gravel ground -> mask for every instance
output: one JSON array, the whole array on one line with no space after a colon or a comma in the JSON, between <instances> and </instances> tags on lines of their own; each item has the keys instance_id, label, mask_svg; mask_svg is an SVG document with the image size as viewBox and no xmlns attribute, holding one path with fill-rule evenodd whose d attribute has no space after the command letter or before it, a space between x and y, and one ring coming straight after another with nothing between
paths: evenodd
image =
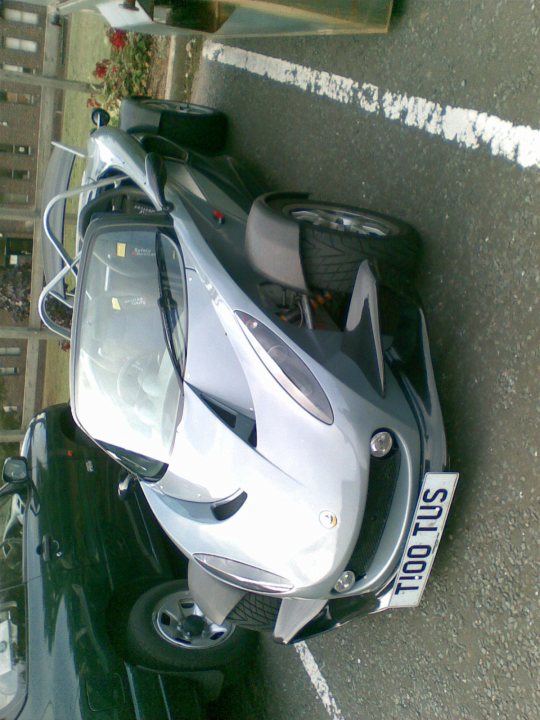
<instances>
[{"instance_id":1,"label":"gravel ground","mask_svg":"<svg viewBox=\"0 0 540 720\"><path fill-rule=\"evenodd\" d=\"M425 255L419 284L428 312L433 353L446 422L453 467L461 472L460 486L422 607L355 621L344 628L308 643L344 718L486 720L495 718L533 720L540 717L538 560L539 472L539 307L540 303L539 172L491 156L486 149L470 150L407 127L251 74L203 60L195 79L193 99L225 110L231 118L229 152L251 163L270 187L308 189L322 197L369 207L401 217L417 225L424 239ZM531 0L437 1L397 2L389 36L246 40L233 42L239 47L441 103L490 113L513 123L538 127L540 3ZM223 704L216 717L279 719L289 717L316 720L328 717L293 648L280 648L265 640L250 684Z\"/></svg>"}]
</instances>

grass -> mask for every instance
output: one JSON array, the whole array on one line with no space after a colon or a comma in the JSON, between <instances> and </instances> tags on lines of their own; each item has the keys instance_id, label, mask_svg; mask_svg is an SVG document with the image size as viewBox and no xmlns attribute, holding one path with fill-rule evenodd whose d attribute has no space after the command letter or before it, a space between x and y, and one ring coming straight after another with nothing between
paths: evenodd
<instances>
[{"instance_id":1,"label":"grass","mask_svg":"<svg viewBox=\"0 0 540 720\"><path fill-rule=\"evenodd\" d=\"M98 82L92 76L97 62L110 56L110 45L105 33L108 26L100 16L92 13L78 12L70 16L70 26L67 71L67 78L88 82L93 81ZM85 106L89 95L79 92L67 91L64 98L63 130L62 135L65 142L84 147L92 126L90 115L90 110Z\"/></svg>"},{"instance_id":2,"label":"grass","mask_svg":"<svg viewBox=\"0 0 540 720\"><path fill-rule=\"evenodd\" d=\"M105 34L106 24L100 16L90 13L79 12L70 16L70 26L67 69L67 78L89 82L97 61L107 57L110 53L110 45ZM60 402L66 402L69 398L69 353L62 350L59 343L50 340L47 344L44 378L43 403L44 407ZM64 104L62 138L62 142L85 149L91 126L90 110L86 106L87 97L84 93L68 91L64 97ZM75 166L72 181L73 186L80 183L84 166L83 161L78 159ZM68 213L76 213L77 205L75 200L67 208ZM74 245L74 225L71 234L71 250Z\"/></svg>"},{"instance_id":3,"label":"grass","mask_svg":"<svg viewBox=\"0 0 540 720\"><path fill-rule=\"evenodd\" d=\"M44 385L42 402L44 407L69 400L69 353L62 351L59 344L49 341L47 345L44 379Z\"/></svg>"}]
</instances>

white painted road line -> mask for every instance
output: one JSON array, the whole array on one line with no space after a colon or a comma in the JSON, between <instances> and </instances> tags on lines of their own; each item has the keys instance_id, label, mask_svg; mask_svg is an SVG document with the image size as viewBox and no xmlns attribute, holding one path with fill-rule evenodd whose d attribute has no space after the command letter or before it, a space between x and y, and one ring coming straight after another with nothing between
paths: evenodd
<instances>
[{"instance_id":1,"label":"white painted road line","mask_svg":"<svg viewBox=\"0 0 540 720\"><path fill-rule=\"evenodd\" d=\"M206 60L229 66L351 106L355 106L362 112L379 115L387 119L458 144L469 149L484 147L494 156L500 156L524 168L540 169L540 130L521 125L515 125L494 115L470 109L443 105L423 98L382 89L370 83L360 83L346 77L292 63L288 61L209 41L203 46L203 56Z\"/></svg>"},{"instance_id":2,"label":"white painted road line","mask_svg":"<svg viewBox=\"0 0 540 720\"><path fill-rule=\"evenodd\" d=\"M316 661L305 642L300 642L294 645L294 646L313 685L328 714L332 720L344 720L343 716L330 690L328 685L319 668Z\"/></svg>"}]
</instances>

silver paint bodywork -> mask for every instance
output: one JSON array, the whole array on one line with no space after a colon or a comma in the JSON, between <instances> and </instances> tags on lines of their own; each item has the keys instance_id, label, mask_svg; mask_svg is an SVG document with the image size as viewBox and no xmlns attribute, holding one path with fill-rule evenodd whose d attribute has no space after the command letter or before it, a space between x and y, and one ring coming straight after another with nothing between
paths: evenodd
<instances>
[{"instance_id":1,"label":"silver paint bodywork","mask_svg":"<svg viewBox=\"0 0 540 720\"><path fill-rule=\"evenodd\" d=\"M306 603L283 603L275 632L286 642L337 593L332 588L345 568L360 533L367 493L370 460L369 443L375 430L390 428L401 451L401 463L393 500L382 538L367 574L340 598L373 594L385 597L401 556L422 479L423 444L416 415L386 357L378 330L372 349L377 358L379 381L373 382L362 369L361 353L355 358L343 351L344 333L312 331L283 326L267 314L256 292L258 275L245 256L244 245L248 213L225 189L188 162L169 160L167 166L166 200L173 205L172 217L186 266L189 316L188 346L182 415L165 475L157 482L141 481L145 496L166 533L189 559L199 553L218 555L268 571L287 579L294 588L284 595ZM254 351L235 313L240 309L268 327L303 360L323 388L333 410L334 422L329 426L310 415L281 388ZM132 179L159 208L159 199L148 182L145 170L145 152L135 138L115 129L101 128L90 136L84 184L91 184L114 170ZM226 217L221 231L231 247L229 267L217 256L192 216L191 202L219 209ZM443 469L446 462L444 429L430 362L424 323L425 356L430 396L430 460L432 469ZM378 319L375 279L366 263L358 273L356 306L352 308L346 330L352 340L364 306ZM228 427L208 406L207 397L257 422L257 443L255 448ZM232 496L241 489L248 497L238 512L222 523L212 515L211 504ZM324 527L320 514L329 512L338 518L335 527ZM81 193L80 208L85 206L96 190ZM212 615L212 602L207 600L206 613Z\"/></svg>"}]
</instances>

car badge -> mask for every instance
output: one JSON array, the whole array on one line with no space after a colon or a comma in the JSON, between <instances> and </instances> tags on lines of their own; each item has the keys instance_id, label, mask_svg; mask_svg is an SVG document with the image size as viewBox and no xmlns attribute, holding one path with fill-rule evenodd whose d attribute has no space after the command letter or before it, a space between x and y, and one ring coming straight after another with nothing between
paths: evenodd
<instances>
[{"instance_id":1,"label":"car badge","mask_svg":"<svg viewBox=\"0 0 540 720\"><path fill-rule=\"evenodd\" d=\"M319 516L319 519L324 528L330 529L335 528L338 522L338 519L336 515L329 511L322 511Z\"/></svg>"}]
</instances>

